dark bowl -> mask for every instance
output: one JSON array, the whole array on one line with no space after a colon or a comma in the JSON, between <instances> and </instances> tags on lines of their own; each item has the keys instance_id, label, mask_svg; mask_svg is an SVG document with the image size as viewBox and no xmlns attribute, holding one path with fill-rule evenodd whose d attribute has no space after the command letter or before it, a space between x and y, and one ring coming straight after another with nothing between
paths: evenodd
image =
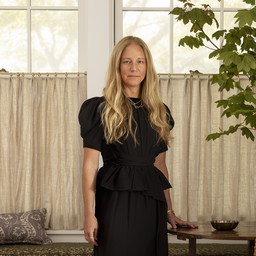
<instances>
[{"instance_id":1,"label":"dark bowl","mask_svg":"<svg viewBox=\"0 0 256 256\"><path fill-rule=\"evenodd\" d=\"M212 220L211 223L212 227L217 230L232 230L236 228L238 226L239 222L240 221L230 220Z\"/></svg>"}]
</instances>

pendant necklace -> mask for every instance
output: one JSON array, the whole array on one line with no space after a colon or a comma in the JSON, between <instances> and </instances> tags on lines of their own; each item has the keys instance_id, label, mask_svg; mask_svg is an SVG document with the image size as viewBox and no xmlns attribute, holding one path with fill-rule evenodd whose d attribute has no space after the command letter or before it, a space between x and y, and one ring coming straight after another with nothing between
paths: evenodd
<instances>
[{"instance_id":1,"label":"pendant necklace","mask_svg":"<svg viewBox=\"0 0 256 256\"><path fill-rule=\"evenodd\" d=\"M135 102L129 98L128 98L131 103L134 107L134 108L138 109L144 107L144 105L141 99L137 102Z\"/></svg>"}]
</instances>

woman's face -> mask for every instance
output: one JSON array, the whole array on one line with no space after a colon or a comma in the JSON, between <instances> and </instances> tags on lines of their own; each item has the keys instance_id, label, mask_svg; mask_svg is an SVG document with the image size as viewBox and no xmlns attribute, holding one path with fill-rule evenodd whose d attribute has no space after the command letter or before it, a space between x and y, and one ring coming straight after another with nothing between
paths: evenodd
<instances>
[{"instance_id":1,"label":"woman's face","mask_svg":"<svg viewBox=\"0 0 256 256\"><path fill-rule=\"evenodd\" d=\"M146 74L146 68L147 70L145 55L142 48L138 45L134 44L131 44L126 47L122 54L121 59L120 68L120 72L123 84L125 90L137 90L139 91L141 83L144 79Z\"/></svg>"}]
</instances>

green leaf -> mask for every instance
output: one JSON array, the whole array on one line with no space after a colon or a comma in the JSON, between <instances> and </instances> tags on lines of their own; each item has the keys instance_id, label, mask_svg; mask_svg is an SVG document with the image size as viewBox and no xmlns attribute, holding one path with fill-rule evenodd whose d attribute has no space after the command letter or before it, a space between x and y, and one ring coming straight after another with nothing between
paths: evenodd
<instances>
[{"instance_id":1,"label":"green leaf","mask_svg":"<svg viewBox=\"0 0 256 256\"><path fill-rule=\"evenodd\" d=\"M256 0L255 2L255 0L241 0L244 2L248 4L255 5Z\"/></svg>"},{"instance_id":2,"label":"green leaf","mask_svg":"<svg viewBox=\"0 0 256 256\"><path fill-rule=\"evenodd\" d=\"M195 33L202 30L202 26L200 26L198 22L194 22L196 23L193 23L192 28L191 26L190 32L195 32Z\"/></svg>"},{"instance_id":3,"label":"green leaf","mask_svg":"<svg viewBox=\"0 0 256 256\"><path fill-rule=\"evenodd\" d=\"M205 39L208 40L207 36L204 32L201 32L197 33L196 37L197 35L197 38Z\"/></svg>"},{"instance_id":4,"label":"green leaf","mask_svg":"<svg viewBox=\"0 0 256 256\"><path fill-rule=\"evenodd\" d=\"M228 105L229 101L227 100L218 100L217 102L216 100L217 106L218 107L224 106L222 107L226 108Z\"/></svg>"},{"instance_id":5,"label":"green leaf","mask_svg":"<svg viewBox=\"0 0 256 256\"><path fill-rule=\"evenodd\" d=\"M235 87L240 90L244 90L243 89L240 84L239 82L235 82Z\"/></svg>"},{"instance_id":6,"label":"green leaf","mask_svg":"<svg viewBox=\"0 0 256 256\"><path fill-rule=\"evenodd\" d=\"M249 138L253 141L254 141L254 137L255 138L253 134L250 130L250 129L247 128L247 127L243 127L241 128L242 132L242 135L245 136L246 136L247 140Z\"/></svg>"},{"instance_id":7,"label":"green leaf","mask_svg":"<svg viewBox=\"0 0 256 256\"><path fill-rule=\"evenodd\" d=\"M207 141L214 140L218 138L223 134L220 133L213 133L209 135L206 137L206 139Z\"/></svg>"},{"instance_id":8,"label":"green leaf","mask_svg":"<svg viewBox=\"0 0 256 256\"><path fill-rule=\"evenodd\" d=\"M246 115L251 115L254 111L254 107L251 105L244 104L243 102L241 103L239 103L239 100L241 99L237 98L236 100L238 103L232 103L230 99L230 101L228 105L227 110L226 108L224 112L223 110L222 116L225 116L229 118L229 117L234 116L237 118L241 115L245 116ZM235 101L234 99L233 101Z\"/></svg>"},{"instance_id":9,"label":"green leaf","mask_svg":"<svg viewBox=\"0 0 256 256\"><path fill-rule=\"evenodd\" d=\"M210 5L208 4L201 4L204 8L205 9L211 8L210 7Z\"/></svg>"},{"instance_id":10,"label":"green leaf","mask_svg":"<svg viewBox=\"0 0 256 256\"><path fill-rule=\"evenodd\" d=\"M212 34L212 38L215 38L217 40L224 35L227 30L218 30L220 31L216 31L216 32Z\"/></svg>"},{"instance_id":11,"label":"green leaf","mask_svg":"<svg viewBox=\"0 0 256 256\"><path fill-rule=\"evenodd\" d=\"M228 91L229 91L229 90L234 88L234 83L233 85L234 80L230 78L226 79L225 79L222 84L221 87L222 91L224 89Z\"/></svg>"},{"instance_id":12,"label":"green leaf","mask_svg":"<svg viewBox=\"0 0 256 256\"><path fill-rule=\"evenodd\" d=\"M218 58L219 60L223 60L224 64L227 66L231 65L233 63L237 65L241 63L241 59L240 55L239 55L235 52L231 51L228 51L221 53Z\"/></svg>"},{"instance_id":13,"label":"green leaf","mask_svg":"<svg viewBox=\"0 0 256 256\"><path fill-rule=\"evenodd\" d=\"M225 112L224 110L221 116L221 117L226 116L228 119L231 115L229 109L226 109Z\"/></svg>"},{"instance_id":14,"label":"green leaf","mask_svg":"<svg viewBox=\"0 0 256 256\"><path fill-rule=\"evenodd\" d=\"M171 12L170 10L169 14L177 15L181 15L185 13L184 9L179 7L174 8Z\"/></svg>"},{"instance_id":15,"label":"green leaf","mask_svg":"<svg viewBox=\"0 0 256 256\"><path fill-rule=\"evenodd\" d=\"M219 52L219 50L217 50L213 51L213 52L209 54L209 58L212 58L218 56Z\"/></svg>"},{"instance_id":16,"label":"green leaf","mask_svg":"<svg viewBox=\"0 0 256 256\"><path fill-rule=\"evenodd\" d=\"M235 94L233 95L228 98L230 103L233 104L243 104L245 100L245 96L243 92L239 92L241 93Z\"/></svg>"},{"instance_id":17,"label":"green leaf","mask_svg":"<svg viewBox=\"0 0 256 256\"><path fill-rule=\"evenodd\" d=\"M251 115L248 115L245 117L245 121L246 125L251 125L249 126L255 129L256 129L256 114L249 114Z\"/></svg>"},{"instance_id":18,"label":"green leaf","mask_svg":"<svg viewBox=\"0 0 256 256\"><path fill-rule=\"evenodd\" d=\"M245 54L245 58L244 58L247 62L249 65L251 69L256 69L256 56L254 57L248 54Z\"/></svg>"},{"instance_id":19,"label":"green leaf","mask_svg":"<svg viewBox=\"0 0 256 256\"><path fill-rule=\"evenodd\" d=\"M253 49L255 52L256 48L256 43L254 38L248 34L244 37L244 38L243 42L241 46L241 50L244 51L250 51L250 49Z\"/></svg>"},{"instance_id":20,"label":"green leaf","mask_svg":"<svg viewBox=\"0 0 256 256\"><path fill-rule=\"evenodd\" d=\"M206 11L202 9L198 8L193 8L190 12L190 18L192 23L196 22L201 21L204 23L209 23L207 22L211 21L210 17L208 16Z\"/></svg>"},{"instance_id":21,"label":"green leaf","mask_svg":"<svg viewBox=\"0 0 256 256\"><path fill-rule=\"evenodd\" d=\"M184 13L183 18L183 22L185 25L189 23L190 19L189 17L189 13Z\"/></svg>"},{"instance_id":22,"label":"green leaf","mask_svg":"<svg viewBox=\"0 0 256 256\"><path fill-rule=\"evenodd\" d=\"M241 124L238 124L234 126L230 126L228 130L224 132L227 136L228 134L236 132L238 128L239 128Z\"/></svg>"},{"instance_id":23,"label":"green leaf","mask_svg":"<svg viewBox=\"0 0 256 256\"><path fill-rule=\"evenodd\" d=\"M232 57L232 63L236 64L237 65L241 62L241 58L240 55L239 55L236 53L234 53Z\"/></svg>"},{"instance_id":24,"label":"green leaf","mask_svg":"<svg viewBox=\"0 0 256 256\"><path fill-rule=\"evenodd\" d=\"M256 69L256 59L250 55L248 54L244 54L244 55L240 57L242 57L242 61L237 65L238 71L242 71L249 72L251 68L252 69Z\"/></svg>"},{"instance_id":25,"label":"green leaf","mask_svg":"<svg viewBox=\"0 0 256 256\"><path fill-rule=\"evenodd\" d=\"M229 65L231 62L230 61L231 57L233 54L233 52L231 51L227 51L220 53L220 54L218 58L218 60L223 60L225 64ZM225 63L228 62L229 64Z\"/></svg>"},{"instance_id":26,"label":"green leaf","mask_svg":"<svg viewBox=\"0 0 256 256\"><path fill-rule=\"evenodd\" d=\"M245 94L245 98L247 102L253 103L256 104L256 98L254 97L255 93L249 88L247 88L244 93Z\"/></svg>"},{"instance_id":27,"label":"green leaf","mask_svg":"<svg viewBox=\"0 0 256 256\"><path fill-rule=\"evenodd\" d=\"M234 22L237 23L238 23L239 27L242 27L246 25L247 23L250 27L251 26L254 19L254 17L250 14L253 14L249 11L251 10L247 10L243 9L244 10L238 10L238 11L234 17L238 19Z\"/></svg>"},{"instance_id":28,"label":"green leaf","mask_svg":"<svg viewBox=\"0 0 256 256\"><path fill-rule=\"evenodd\" d=\"M184 7L186 8L189 7L187 8L191 8L195 5L194 4L187 2L185 2Z\"/></svg>"},{"instance_id":29,"label":"green leaf","mask_svg":"<svg viewBox=\"0 0 256 256\"><path fill-rule=\"evenodd\" d=\"M198 48L203 45L203 42L199 39L195 37L191 36L186 36L179 41L179 46L182 45L180 46L184 46L186 45L190 47L192 49L194 48L192 47Z\"/></svg>"},{"instance_id":30,"label":"green leaf","mask_svg":"<svg viewBox=\"0 0 256 256\"><path fill-rule=\"evenodd\" d=\"M212 84L219 83L220 77L222 75L216 74L214 74L210 80Z\"/></svg>"},{"instance_id":31,"label":"green leaf","mask_svg":"<svg viewBox=\"0 0 256 256\"><path fill-rule=\"evenodd\" d=\"M256 6L250 10L252 16L254 21L256 22Z\"/></svg>"}]
</instances>

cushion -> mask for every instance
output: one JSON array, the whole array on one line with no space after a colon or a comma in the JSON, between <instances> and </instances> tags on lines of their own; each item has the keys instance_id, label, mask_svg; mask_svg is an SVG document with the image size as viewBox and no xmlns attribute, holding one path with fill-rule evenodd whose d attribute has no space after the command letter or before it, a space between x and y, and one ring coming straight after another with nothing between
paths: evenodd
<instances>
[{"instance_id":1,"label":"cushion","mask_svg":"<svg viewBox=\"0 0 256 256\"><path fill-rule=\"evenodd\" d=\"M51 239L48 236L45 231L44 226L46 218L46 214L47 212L45 208L41 208L43 209L39 209L20 213L0 214L0 244L12 244L16 243L39 244L48 244L52 243Z\"/></svg>"}]
</instances>

